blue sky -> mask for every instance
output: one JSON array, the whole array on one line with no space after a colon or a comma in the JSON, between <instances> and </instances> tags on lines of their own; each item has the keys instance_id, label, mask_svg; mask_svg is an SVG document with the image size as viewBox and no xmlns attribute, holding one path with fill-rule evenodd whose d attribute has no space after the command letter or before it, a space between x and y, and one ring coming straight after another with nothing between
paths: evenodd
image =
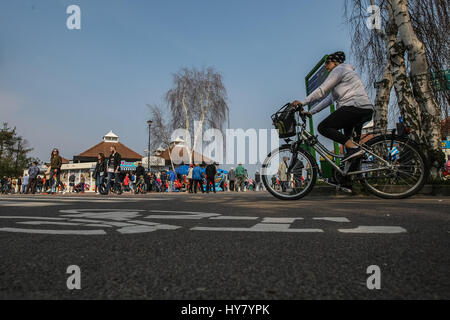
<instances>
[{"instance_id":1,"label":"blue sky","mask_svg":"<svg viewBox=\"0 0 450 320\"><path fill-rule=\"evenodd\" d=\"M1 0L0 8L0 120L16 127L35 149L32 154L46 161L52 147L59 147L63 156L70 158L99 142L104 134L113 129L122 142L142 154L148 140L146 124L149 114L146 104L162 103L162 98L172 84L172 74L184 67L214 67L222 73L228 93L232 128L271 128L270 114L286 102L305 97L304 77L324 54L340 50L349 54L350 42L343 16L343 1L329 0L310 1L304 0L275 1L261 0L190 0L153 1L147 0L39 0ZM81 30L67 30L66 25L66 8L73 3L81 7Z\"/></svg>"}]
</instances>

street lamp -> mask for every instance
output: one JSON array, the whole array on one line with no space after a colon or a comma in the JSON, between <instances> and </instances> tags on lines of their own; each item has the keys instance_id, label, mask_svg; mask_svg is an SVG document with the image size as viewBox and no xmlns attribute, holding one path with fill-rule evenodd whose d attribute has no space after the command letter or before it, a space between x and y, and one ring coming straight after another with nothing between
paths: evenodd
<instances>
[{"instance_id":1,"label":"street lamp","mask_svg":"<svg viewBox=\"0 0 450 320\"><path fill-rule=\"evenodd\" d=\"M151 145L150 147L151 141L150 139L151 135L151 128L152 120L148 120L147 122L149 130L148 133L149 137L148 144L148 151L147 168L149 173L150 171L150 159L151 151L150 152Z\"/></svg>"}]
</instances>

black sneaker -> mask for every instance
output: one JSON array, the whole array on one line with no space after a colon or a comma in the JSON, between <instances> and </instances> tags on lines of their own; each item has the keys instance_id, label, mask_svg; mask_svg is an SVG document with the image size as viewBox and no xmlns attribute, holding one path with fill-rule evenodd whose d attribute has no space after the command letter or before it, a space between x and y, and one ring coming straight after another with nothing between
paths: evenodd
<instances>
[{"instance_id":1,"label":"black sneaker","mask_svg":"<svg viewBox=\"0 0 450 320\"><path fill-rule=\"evenodd\" d=\"M343 158L341 162L343 163L349 160L354 159L361 157L365 154L365 151L360 148L348 148L345 157Z\"/></svg>"}]
</instances>

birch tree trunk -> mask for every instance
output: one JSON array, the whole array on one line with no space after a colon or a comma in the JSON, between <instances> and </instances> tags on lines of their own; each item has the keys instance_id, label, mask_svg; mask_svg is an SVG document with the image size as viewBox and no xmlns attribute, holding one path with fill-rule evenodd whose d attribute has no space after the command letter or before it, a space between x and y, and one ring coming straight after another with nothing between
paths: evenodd
<instances>
[{"instance_id":1,"label":"birch tree trunk","mask_svg":"<svg viewBox=\"0 0 450 320\"><path fill-rule=\"evenodd\" d=\"M374 106L375 111L374 118L374 128L377 128L383 132L387 132L388 118L387 120L388 112L388 107L390 99L390 95L393 85L393 81L391 67L390 47L394 45L397 38L398 29L395 24L391 8L389 8L389 20L386 26L385 35L387 57L386 64L381 81L380 81L375 84L376 92L376 96ZM373 0L371 5L374 5Z\"/></svg>"},{"instance_id":2,"label":"birch tree trunk","mask_svg":"<svg viewBox=\"0 0 450 320\"><path fill-rule=\"evenodd\" d=\"M411 128L411 134L416 142L420 143L422 140L421 114L419 105L414 99L410 85L406 74L405 55L405 47L400 39L397 39L393 45L389 48L391 65L391 70L396 94L401 115L407 127Z\"/></svg>"},{"instance_id":3,"label":"birch tree trunk","mask_svg":"<svg viewBox=\"0 0 450 320\"><path fill-rule=\"evenodd\" d=\"M411 67L411 80L414 90L415 100L419 105L422 117L422 126L424 137L422 141L430 151L428 155L434 166L438 166L439 157L442 155L440 138L441 128L441 111L434 96L429 79L430 70L426 58L425 46L417 37L412 25L409 13L407 0L391 0L396 24L399 29L399 38L403 43L408 53L408 57Z\"/></svg>"}]
</instances>

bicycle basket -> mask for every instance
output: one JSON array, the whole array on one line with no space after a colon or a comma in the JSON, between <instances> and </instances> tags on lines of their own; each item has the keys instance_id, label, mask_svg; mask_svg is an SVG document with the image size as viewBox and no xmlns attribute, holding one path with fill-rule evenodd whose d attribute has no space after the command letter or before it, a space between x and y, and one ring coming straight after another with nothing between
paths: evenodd
<instances>
[{"instance_id":1,"label":"bicycle basket","mask_svg":"<svg viewBox=\"0 0 450 320\"><path fill-rule=\"evenodd\" d=\"M296 135L296 128L295 109L291 108L289 104L283 106L283 107L271 117L273 122L273 124L278 131L280 139L288 138Z\"/></svg>"}]
</instances>

